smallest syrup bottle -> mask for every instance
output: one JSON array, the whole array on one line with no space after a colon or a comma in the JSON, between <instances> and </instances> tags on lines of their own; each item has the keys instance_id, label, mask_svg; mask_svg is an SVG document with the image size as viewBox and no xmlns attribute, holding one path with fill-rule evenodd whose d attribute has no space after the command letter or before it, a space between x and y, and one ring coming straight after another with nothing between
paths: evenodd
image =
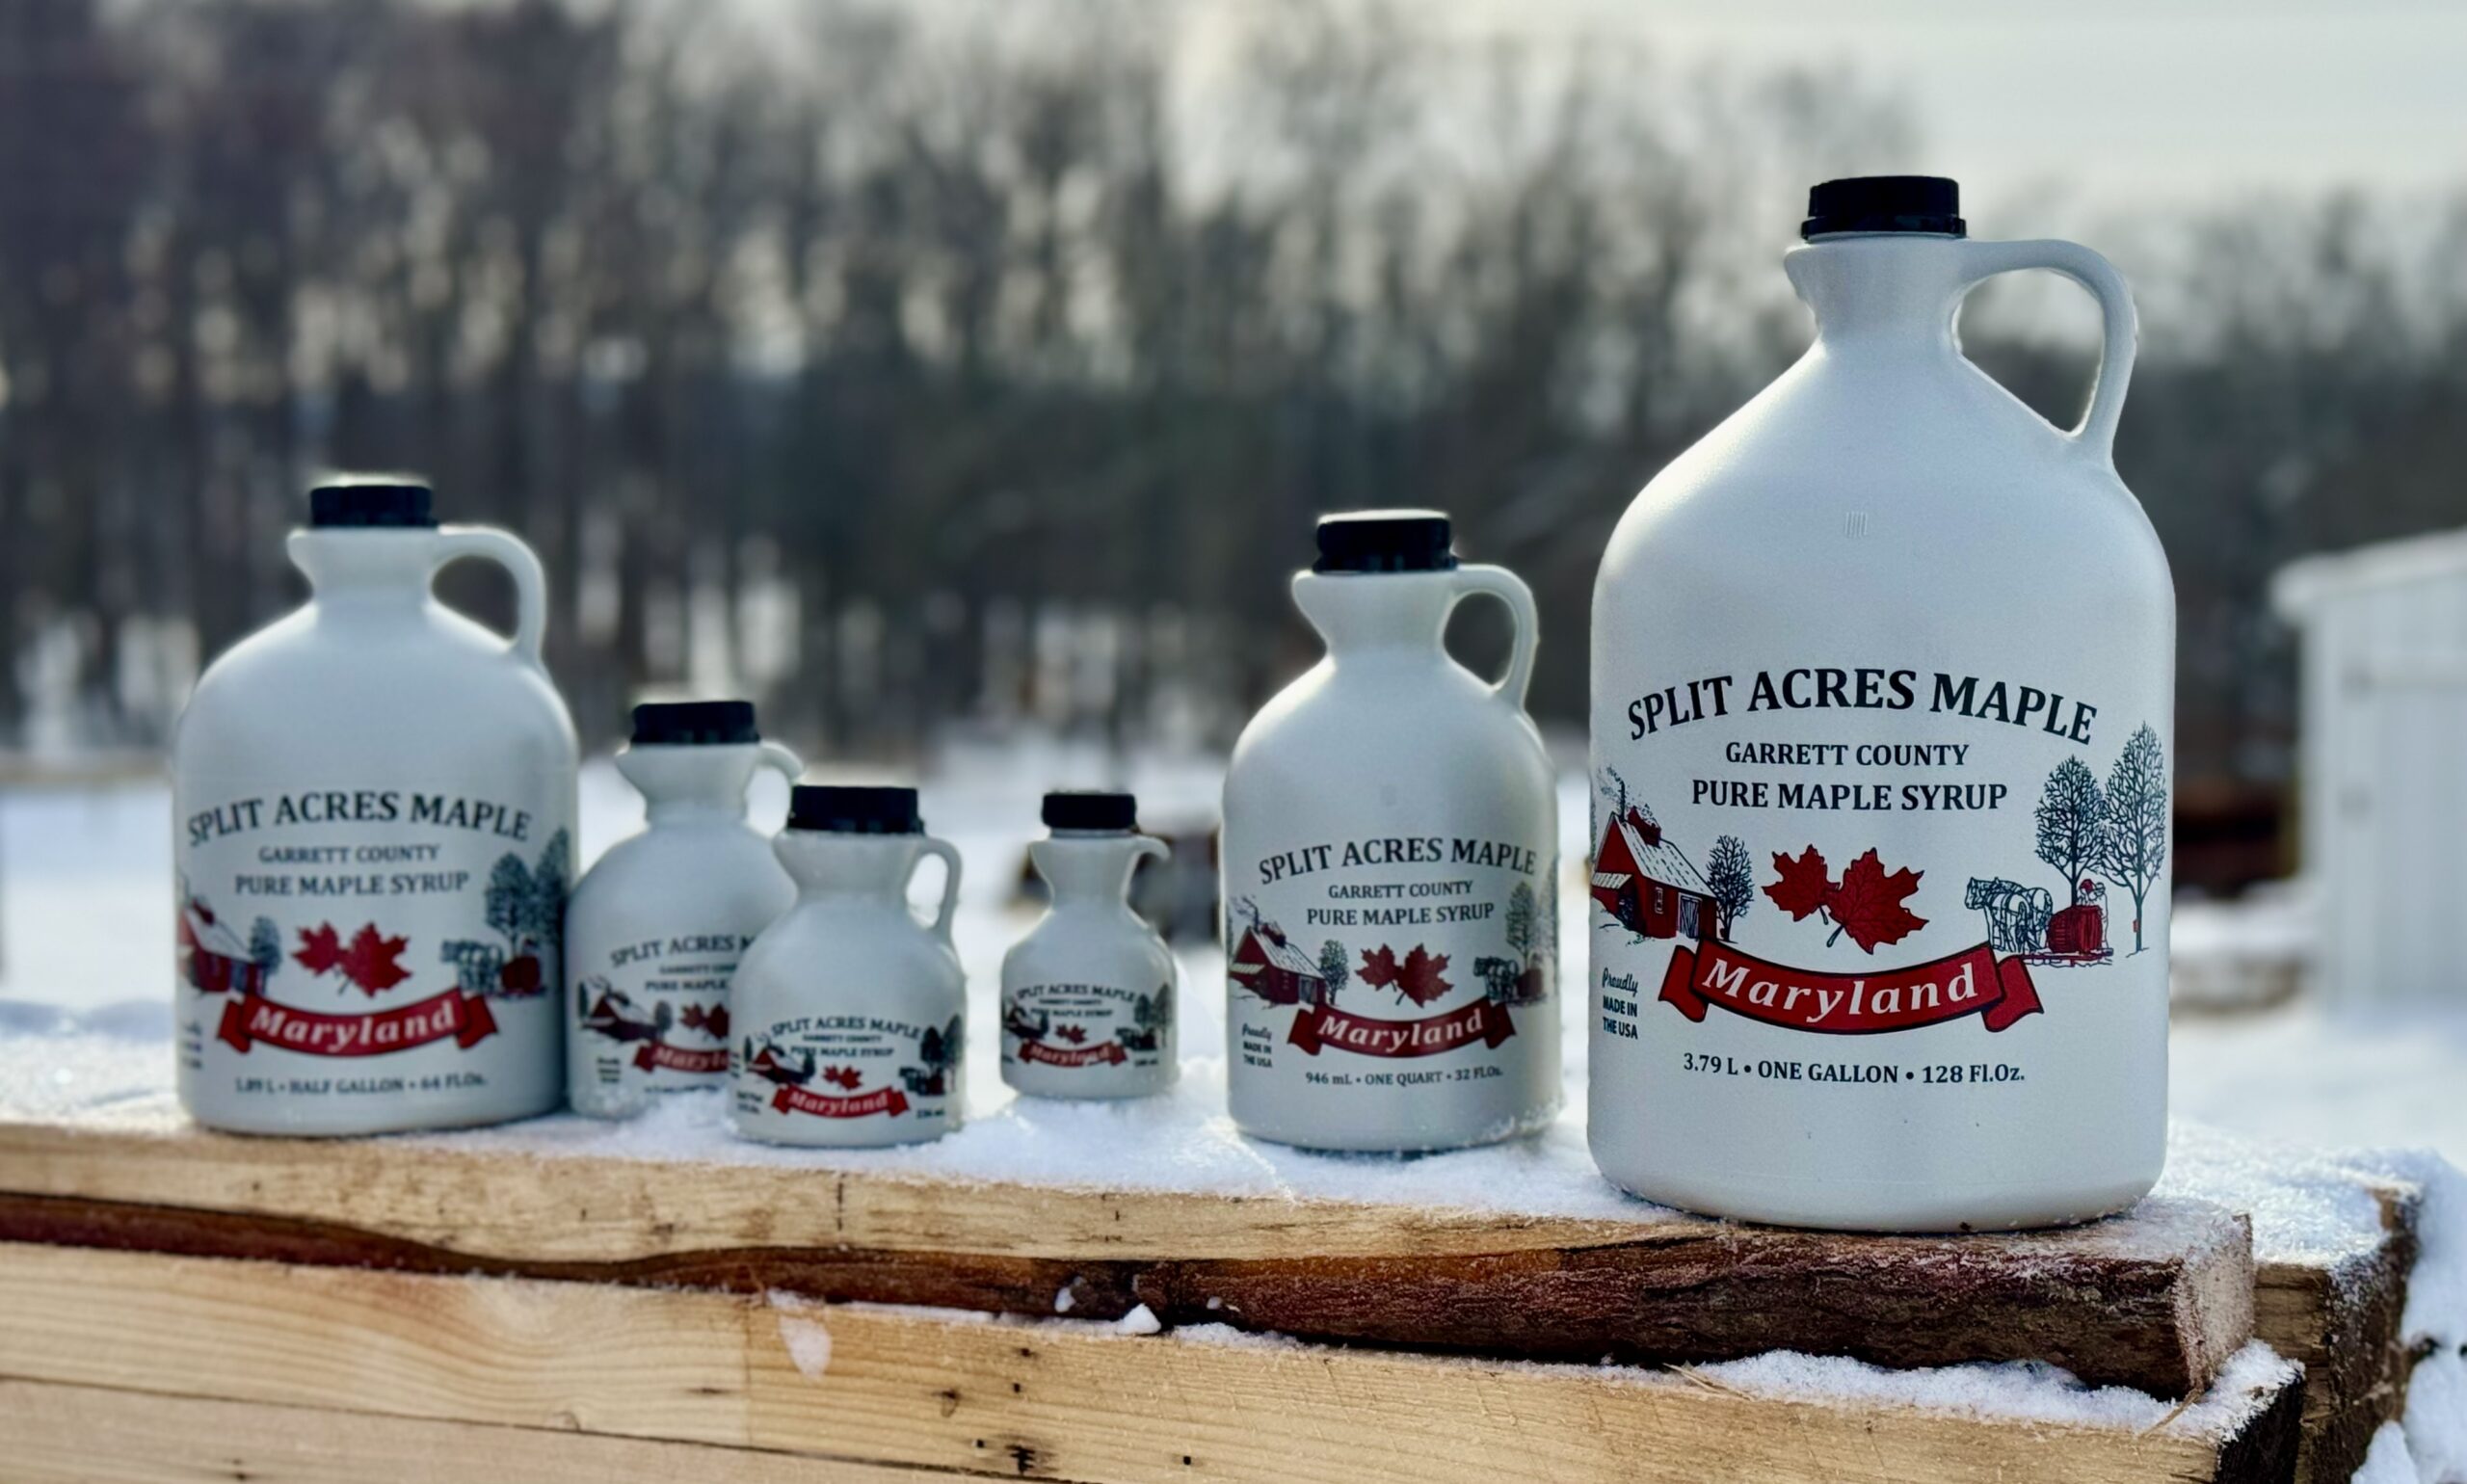
<instances>
[{"instance_id":1,"label":"smallest syrup bottle","mask_svg":"<svg viewBox=\"0 0 2467 1484\"><path fill-rule=\"evenodd\" d=\"M655 1094L719 1087L726 1080L731 1021L730 986L742 952L794 900L795 888L765 839L746 821L746 790L756 769L769 766L793 782L803 765L788 748L759 739L751 702L717 701L637 705L630 745L616 757L617 768L646 799L647 828L609 850L574 888L567 914L569 1100L576 1113L623 1118L641 1111Z\"/></svg>"},{"instance_id":2,"label":"smallest syrup bottle","mask_svg":"<svg viewBox=\"0 0 2467 1484\"><path fill-rule=\"evenodd\" d=\"M1051 909L1005 957L1001 979L1001 1073L1006 1083L1025 1095L1099 1099L1140 1097L1167 1090L1177 1077L1174 960L1158 934L1127 905L1128 883L1140 860L1168 856L1164 842L1136 833L1136 800L1129 793L1067 791L1047 794L1041 814L1050 836L1028 846L1031 861L1052 889Z\"/></svg>"},{"instance_id":3,"label":"smallest syrup bottle","mask_svg":"<svg viewBox=\"0 0 2467 1484\"><path fill-rule=\"evenodd\" d=\"M953 845L925 835L913 787L798 786L775 850L797 887L797 901L747 950L736 977L729 1122L739 1135L767 1142L822 1147L871 1147L931 1140L961 1126L966 989L950 928L960 882L960 859ZM930 925L916 920L907 890L921 859L939 858L945 867L940 905Z\"/></svg>"}]
</instances>

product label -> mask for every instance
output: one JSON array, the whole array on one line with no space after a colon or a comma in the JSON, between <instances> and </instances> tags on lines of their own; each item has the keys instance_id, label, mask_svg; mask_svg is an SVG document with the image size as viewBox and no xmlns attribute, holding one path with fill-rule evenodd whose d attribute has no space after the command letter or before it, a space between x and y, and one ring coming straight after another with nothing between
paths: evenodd
<instances>
[{"instance_id":1,"label":"product label","mask_svg":"<svg viewBox=\"0 0 2467 1484\"><path fill-rule=\"evenodd\" d=\"M1034 983L1005 989L1002 1003L1003 1054L1012 1061L1066 1069L1123 1067L1145 1069L1159 1065L1174 1015L1173 985L1167 982L1143 990L1080 983Z\"/></svg>"},{"instance_id":2,"label":"product label","mask_svg":"<svg viewBox=\"0 0 2467 1484\"><path fill-rule=\"evenodd\" d=\"M1278 840L1258 859L1240 862L1229 901L1228 970L1242 1066L1376 1100L1386 1088L1441 1080L1481 1080L1507 1075L1499 1052L1538 1017L1551 1015L1555 955L1554 872L1547 843L1426 834L1408 837Z\"/></svg>"},{"instance_id":3,"label":"product label","mask_svg":"<svg viewBox=\"0 0 2467 1484\"><path fill-rule=\"evenodd\" d=\"M1950 1082L2028 1084L2045 1040L2018 1028L2115 1014L2115 999L2082 993L2121 972L2164 1004L2163 952L2135 962L2162 942L2169 796L2163 698L2078 674L2023 676L1970 669L1777 663L1769 667L1654 674L1615 702L1613 728L1597 731L1592 903L1598 1054L1616 1067L1636 1044L1666 1048L1643 1069L1779 1081L1817 1079L1920 1089ZM1941 1066L1901 1044L1968 1026L1994 1038L1999 1057ZM1809 1057L1837 1057L1817 1037L1870 1037L1853 1061L1801 1061L1790 1047L1805 1041Z\"/></svg>"},{"instance_id":4,"label":"product label","mask_svg":"<svg viewBox=\"0 0 2467 1484\"><path fill-rule=\"evenodd\" d=\"M553 1039L554 997L571 847L558 790L549 785L491 791L357 786L272 789L184 779L178 802L176 935L182 1075L191 1095L211 1106L260 1100L347 1100L389 1093L486 1087L499 1077L538 1074L542 1038Z\"/></svg>"},{"instance_id":5,"label":"product label","mask_svg":"<svg viewBox=\"0 0 2467 1484\"><path fill-rule=\"evenodd\" d=\"M704 927L651 935L596 952L597 962L578 965L572 1031L589 1049L586 1074L603 1089L634 1084L653 1093L712 1087L725 1079L729 1063L729 992L738 960L754 935Z\"/></svg>"},{"instance_id":6,"label":"product label","mask_svg":"<svg viewBox=\"0 0 2467 1484\"><path fill-rule=\"evenodd\" d=\"M756 1027L741 1038L730 1063L735 1106L741 1115L770 1114L833 1121L898 1121L936 1125L948 1121L960 1093L965 1030L957 1015L942 1024L922 1024L892 1018L851 1015L796 1017Z\"/></svg>"}]
</instances>

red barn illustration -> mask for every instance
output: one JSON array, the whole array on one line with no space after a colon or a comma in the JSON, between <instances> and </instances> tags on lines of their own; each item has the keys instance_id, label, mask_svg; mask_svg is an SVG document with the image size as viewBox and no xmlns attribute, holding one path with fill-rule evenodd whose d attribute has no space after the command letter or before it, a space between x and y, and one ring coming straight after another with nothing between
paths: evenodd
<instances>
[{"instance_id":1,"label":"red barn illustration","mask_svg":"<svg viewBox=\"0 0 2467 1484\"><path fill-rule=\"evenodd\" d=\"M1229 958L1228 972L1245 988L1271 1005L1322 1003L1327 981L1313 959L1291 945L1281 931L1271 924L1257 924L1247 930Z\"/></svg>"},{"instance_id":2,"label":"red barn illustration","mask_svg":"<svg viewBox=\"0 0 2467 1484\"><path fill-rule=\"evenodd\" d=\"M1633 806L1612 817L1596 853L1590 894L1615 920L1644 937L1706 940L1718 936L1719 910L1702 875L1678 847L1664 838L1658 824Z\"/></svg>"},{"instance_id":3,"label":"red barn illustration","mask_svg":"<svg viewBox=\"0 0 2467 1484\"><path fill-rule=\"evenodd\" d=\"M219 921L209 908L192 897L182 911L177 941L188 984L206 994L261 994L265 988L267 967L251 960L248 949L233 930Z\"/></svg>"},{"instance_id":4,"label":"red barn illustration","mask_svg":"<svg viewBox=\"0 0 2467 1484\"><path fill-rule=\"evenodd\" d=\"M2054 913L2047 923L2047 948L2051 954L2081 958L2103 957L2107 951L2104 935L2105 915L2104 904L2105 887L2094 878L2083 878L2079 887L2080 901Z\"/></svg>"}]
</instances>

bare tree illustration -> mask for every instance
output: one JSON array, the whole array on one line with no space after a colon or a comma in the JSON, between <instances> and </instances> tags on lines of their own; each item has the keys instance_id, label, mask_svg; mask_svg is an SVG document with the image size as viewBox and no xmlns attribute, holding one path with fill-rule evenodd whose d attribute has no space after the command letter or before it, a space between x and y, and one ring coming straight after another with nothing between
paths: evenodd
<instances>
[{"instance_id":1,"label":"bare tree illustration","mask_svg":"<svg viewBox=\"0 0 2467 1484\"><path fill-rule=\"evenodd\" d=\"M2156 733L2146 723L2131 736L2112 769L2106 787L2105 809L2094 842L2093 862L2097 870L2131 895L2135 905L2134 929L2136 953L2143 949L2142 916L2147 895L2163 871L2169 817L2169 797L2164 760Z\"/></svg>"},{"instance_id":2,"label":"bare tree illustration","mask_svg":"<svg viewBox=\"0 0 2467 1484\"><path fill-rule=\"evenodd\" d=\"M1741 838L1726 834L1718 837L1707 861L1706 882L1720 911L1719 937L1726 941L1732 938L1737 921L1750 910L1756 897L1754 863Z\"/></svg>"},{"instance_id":3,"label":"bare tree illustration","mask_svg":"<svg viewBox=\"0 0 2467 1484\"><path fill-rule=\"evenodd\" d=\"M2068 757L2051 774L2035 810L2037 857L2065 874L2069 904L2080 905L2084 871L2092 860L2106 805L2096 778L2078 755Z\"/></svg>"}]
</instances>

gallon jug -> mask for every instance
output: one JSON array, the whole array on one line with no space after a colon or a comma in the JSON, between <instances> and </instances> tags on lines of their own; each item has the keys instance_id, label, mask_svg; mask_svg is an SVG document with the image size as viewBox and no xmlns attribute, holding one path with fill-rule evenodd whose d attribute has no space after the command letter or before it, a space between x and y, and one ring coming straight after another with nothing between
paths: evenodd
<instances>
[{"instance_id":1,"label":"gallon jug","mask_svg":"<svg viewBox=\"0 0 2467 1484\"><path fill-rule=\"evenodd\" d=\"M546 599L538 558L509 533L436 524L425 486L358 483L314 490L310 526L289 536L289 555L313 588L310 602L229 649L202 676L174 733L178 1081L183 1103L202 1125L254 1133L351 1134L491 1123L545 1112L564 1100L560 947L576 805L576 735L540 658ZM497 562L513 577L519 617L511 642L442 607L430 592L438 570L464 557Z\"/></svg>"},{"instance_id":2,"label":"gallon jug","mask_svg":"<svg viewBox=\"0 0 2467 1484\"><path fill-rule=\"evenodd\" d=\"M1616 527L1600 571L1593 608L1590 1145L1604 1173L1634 1194L1695 1210L1776 1223L1885 1232L2014 1228L2080 1221L2123 1207L2151 1188L2163 1161L2174 596L2161 543L2110 461L2136 334L2128 288L2103 257L2072 243L1967 241L1950 180L1886 176L1819 185L1787 274L1815 315L1817 341L1794 366L1650 482ZM2053 427L1963 358L1952 331L1964 295L1991 276L2029 268L2064 274L2094 296L2105 317L2104 353L2084 417L2071 430Z\"/></svg>"},{"instance_id":3,"label":"gallon jug","mask_svg":"<svg viewBox=\"0 0 2467 1484\"><path fill-rule=\"evenodd\" d=\"M964 975L950 937L961 861L952 845L924 835L914 788L798 786L776 852L798 888L791 909L760 934L741 961L733 988L730 1117L737 1134L761 1141L810 1146L869 1147L929 1140L957 1128L963 1120ZM940 906L931 925L918 922L908 904L908 883L928 855L944 865Z\"/></svg>"},{"instance_id":4,"label":"gallon jug","mask_svg":"<svg viewBox=\"0 0 2467 1484\"><path fill-rule=\"evenodd\" d=\"M1176 1080L1175 961L1159 936L1127 903L1131 875L1141 859L1167 857L1164 842L1136 833L1136 801L1129 793L1067 791L1047 794L1041 814L1050 835L1028 846L1031 862L1052 889L1051 908L1003 960L1001 983L1001 1072L1004 1081L1022 1094L1060 1098L1126 1098L1162 1092Z\"/></svg>"},{"instance_id":5,"label":"gallon jug","mask_svg":"<svg viewBox=\"0 0 2467 1484\"><path fill-rule=\"evenodd\" d=\"M1329 517L1318 525L1318 562L1292 581L1296 604L1328 645L1326 658L1263 706L1236 742L1225 782L1222 847L1228 972L1229 1100L1234 1122L1249 1134L1314 1149L1402 1152L1437 1150L1498 1140L1549 1123L1559 1104L1559 1010L1554 998L1556 812L1551 766L1524 704L1537 639L1532 596L1508 570L1457 563L1446 516L1430 511L1373 511ZM1513 652L1501 681L1484 681L1447 654L1443 632L1455 606L1476 593L1502 600L1514 620Z\"/></svg>"},{"instance_id":6,"label":"gallon jug","mask_svg":"<svg viewBox=\"0 0 2467 1484\"><path fill-rule=\"evenodd\" d=\"M769 767L793 782L803 765L788 748L760 740L751 702L649 703L633 708L631 740L615 764L646 800L646 829L608 850L574 888L567 915L569 1100L576 1112L602 1117L629 1117L657 1094L718 1087L727 1082L731 981L743 950L793 901L795 889L770 844L746 822L746 790L756 769Z\"/></svg>"}]
</instances>

